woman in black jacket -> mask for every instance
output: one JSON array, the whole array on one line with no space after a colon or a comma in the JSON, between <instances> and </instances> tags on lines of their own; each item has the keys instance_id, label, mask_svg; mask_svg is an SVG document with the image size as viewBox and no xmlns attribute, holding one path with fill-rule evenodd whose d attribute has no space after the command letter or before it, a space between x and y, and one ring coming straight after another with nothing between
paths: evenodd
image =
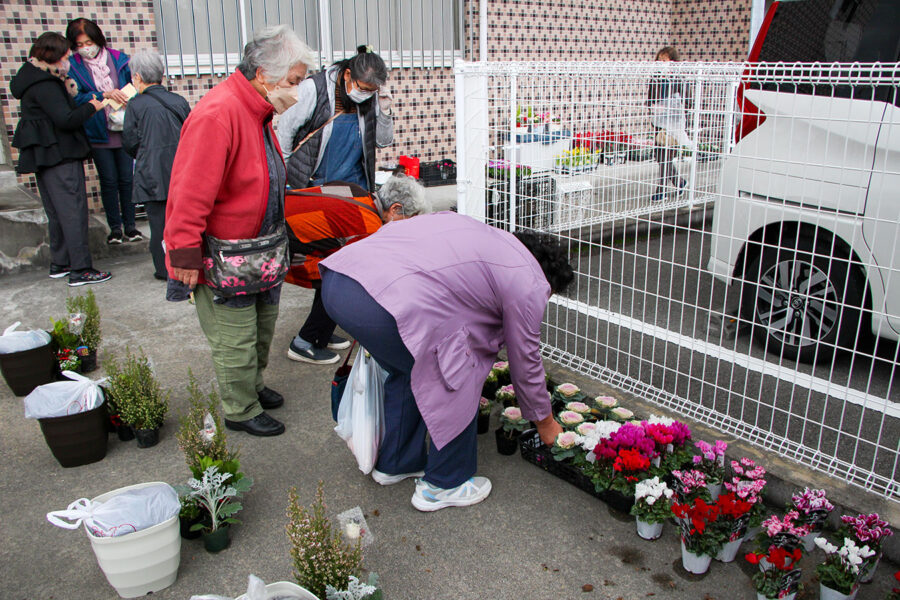
<instances>
[{"instance_id":1,"label":"woman in black jacket","mask_svg":"<svg viewBox=\"0 0 900 600\"><path fill-rule=\"evenodd\" d=\"M167 273L162 245L168 190L172 168L182 126L190 111L189 103L179 95L169 91L162 85L164 66L161 56L155 51L142 48L131 57L130 64L133 85L140 93L131 100L126 111L122 139L124 151L136 159L132 200L137 204L145 204L150 228L150 250L155 269L154 278L166 281Z\"/></svg>"},{"instance_id":2,"label":"woman in black jacket","mask_svg":"<svg viewBox=\"0 0 900 600\"><path fill-rule=\"evenodd\" d=\"M83 124L104 106L95 99L76 108L73 98L75 90L74 82L67 80L69 48L67 40L57 33L48 32L41 35L31 48L28 59L11 80L10 88L14 97L20 100L20 118L11 144L20 151L16 171L21 174L34 173L48 220L51 258L50 278L60 278L68 275L70 287L107 281L111 273L98 271L93 268L88 242L88 215L83 160L90 155L90 145L83 131Z\"/></svg>"}]
</instances>

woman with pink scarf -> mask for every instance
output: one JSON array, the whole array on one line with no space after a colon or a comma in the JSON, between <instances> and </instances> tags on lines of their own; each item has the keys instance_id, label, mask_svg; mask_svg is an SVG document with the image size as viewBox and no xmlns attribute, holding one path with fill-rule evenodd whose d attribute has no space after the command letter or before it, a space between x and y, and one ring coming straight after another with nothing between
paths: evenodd
<instances>
[{"instance_id":1,"label":"woman with pink scarf","mask_svg":"<svg viewBox=\"0 0 900 600\"><path fill-rule=\"evenodd\" d=\"M121 135L124 114L115 115L112 107L108 106L86 122L84 127L92 149L92 157L100 178L101 196L110 232L107 238L107 244L120 244L124 241L140 241L142 237L135 224L135 208L132 202L133 170L133 159L123 150ZM77 82L78 92L74 99L78 106L93 99L98 100L110 99L125 105L129 98L120 90L132 80L127 54L108 47L106 38L96 23L83 17L69 22L65 33L73 53L70 59L69 76Z\"/></svg>"}]
</instances>

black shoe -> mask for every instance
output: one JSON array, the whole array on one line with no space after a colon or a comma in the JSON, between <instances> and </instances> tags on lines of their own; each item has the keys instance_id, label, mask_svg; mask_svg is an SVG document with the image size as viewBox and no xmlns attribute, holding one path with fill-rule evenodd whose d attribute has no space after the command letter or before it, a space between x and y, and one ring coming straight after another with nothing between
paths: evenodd
<instances>
[{"instance_id":1,"label":"black shoe","mask_svg":"<svg viewBox=\"0 0 900 600\"><path fill-rule=\"evenodd\" d=\"M351 344L350 340L337 335L332 335L326 347L330 350L341 350L349 348Z\"/></svg>"},{"instance_id":2,"label":"black shoe","mask_svg":"<svg viewBox=\"0 0 900 600\"><path fill-rule=\"evenodd\" d=\"M258 400L263 409L269 410L281 407L284 403L284 399L282 395L275 391L267 387L265 387L258 392Z\"/></svg>"},{"instance_id":3,"label":"black shoe","mask_svg":"<svg viewBox=\"0 0 900 600\"><path fill-rule=\"evenodd\" d=\"M70 274L70 268L67 266L62 266L51 264L49 271L49 277L53 279L58 279L66 276Z\"/></svg>"},{"instance_id":4,"label":"black shoe","mask_svg":"<svg viewBox=\"0 0 900 600\"><path fill-rule=\"evenodd\" d=\"M121 230L112 230L107 237L107 245L118 245L123 243L124 239Z\"/></svg>"},{"instance_id":5,"label":"black shoe","mask_svg":"<svg viewBox=\"0 0 900 600\"><path fill-rule=\"evenodd\" d=\"M264 412L253 418L245 421L233 421L226 419L224 421L226 428L237 431L244 431L255 436L276 436L284 433L285 429L284 425Z\"/></svg>"},{"instance_id":6,"label":"black shoe","mask_svg":"<svg viewBox=\"0 0 900 600\"><path fill-rule=\"evenodd\" d=\"M678 188L677 195L680 196L685 192L686 184L687 186L687 182L684 178L680 179L677 186Z\"/></svg>"},{"instance_id":7,"label":"black shoe","mask_svg":"<svg viewBox=\"0 0 900 600\"><path fill-rule=\"evenodd\" d=\"M73 287L104 282L111 278L111 273L107 272L101 272L94 269L88 269L81 272L71 272L69 275L68 285Z\"/></svg>"},{"instance_id":8,"label":"black shoe","mask_svg":"<svg viewBox=\"0 0 900 600\"><path fill-rule=\"evenodd\" d=\"M154 272L153 277L156 279L162 281L167 281L168 279L167 275L162 275Z\"/></svg>"},{"instance_id":9,"label":"black shoe","mask_svg":"<svg viewBox=\"0 0 900 600\"><path fill-rule=\"evenodd\" d=\"M662 193L655 193L651 198L651 202L656 203L663 202L666 198L664 194Z\"/></svg>"},{"instance_id":10,"label":"black shoe","mask_svg":"<svg viewBox=\"0 0 900 600\"><path fill-rule=\"evenodd\" d=\"M298 336L296 336L290 345L287 354L289 359L314 364L332 364L340 361L340 355L325 348L316 348Z\"/></svg>"},{"instance_id":11,"label":"black shoe","mask_svg":"<svg viewBox=\"0 0 900 600\"><path fill-rule=\"evenodd\" d=\"M130 230L126 230L125 235L125 239L130 242L134 242L143 240L143 237L140 231L136 229L132 229Z\"/></svg>"}]
</instances>

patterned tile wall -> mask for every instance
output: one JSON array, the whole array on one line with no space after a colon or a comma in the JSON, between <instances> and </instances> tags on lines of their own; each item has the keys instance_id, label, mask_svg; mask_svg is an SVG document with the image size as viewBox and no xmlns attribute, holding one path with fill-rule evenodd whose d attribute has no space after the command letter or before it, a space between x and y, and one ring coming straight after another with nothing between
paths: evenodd
<instances>
[{"instance_id":1,"label":"patterned tile wall","mask_svg":"<svg viewBox=\"0 0 900 600\"><path fill-rule=\"evenodd\" d=\"M491 0L488 4L488 60L649 60L661 45L675 44L688 60L740 60L746 55L751 0L512 0ZM8 81L22 63L34 38L46 30L63 31L69 19L84 16L97 20L113 47L127 51L156 44L152 0L120 0L78 1L28 0L4 5L0 17L0 49L0 100L9 136L18 120L18 103L9 95ZM423 161L455 156L454 83L452 68L396 68L391 73L395 104L395 145L379 152L379 161L394 161L401 154L418 155ZM220 76L175 78L169 87L193 104L207 91L222 80ZM465 0L466 38L466 59L478 58L479 0ZM98 186L93 165L87 164L88 186L92 209L100 208ZM19 179L34 189L33 176Z\"/></svg>"}]
</instances>

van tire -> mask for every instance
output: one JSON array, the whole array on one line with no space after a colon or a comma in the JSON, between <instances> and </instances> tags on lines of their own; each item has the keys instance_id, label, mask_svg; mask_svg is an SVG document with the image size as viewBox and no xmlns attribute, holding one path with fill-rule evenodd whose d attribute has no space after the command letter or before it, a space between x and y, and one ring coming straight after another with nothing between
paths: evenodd
<instances>
[{"instance_id":1,"label":"van tire","mask_svg":"<svg viewBox=\"0 0 900 600\"><path fill-rule=\"evenodd\" d=\"M743 288L742 312L752 321L753 337L771 353L789 360L798 360L805 363L822 363L831 359L837 347L851 347L859 332L864 289L864 283L845 252L822 235L818 241L802 235L791 248L766 246L760 249L748 265Z\"/></svg>"}]
</instances>

